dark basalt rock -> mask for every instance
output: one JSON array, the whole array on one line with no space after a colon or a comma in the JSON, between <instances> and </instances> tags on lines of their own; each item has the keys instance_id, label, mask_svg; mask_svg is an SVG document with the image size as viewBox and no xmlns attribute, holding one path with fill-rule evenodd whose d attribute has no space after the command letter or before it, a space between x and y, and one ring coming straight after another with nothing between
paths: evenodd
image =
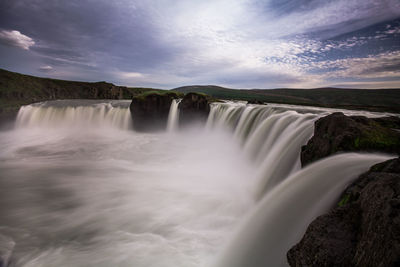
<instances>
[{"instance_id":1,"label":"dark basalt rock","mask_svg":"<svg viewBox=\"0 0 400 267\"><path fill-rule=\"evenodd\" d=\"M189 124L199 122L203 123L207 120L210 110L210 106L211 98L207 95L199 93L187 93L183 98L179 105L179 122L181 126L185 126Z\"/></svg>"},{"instance_id":2,"label":"dark basalt rock","mask_svg":"<svg viewBox=\"0 0 400 267\"><path fill-rule=\"evenodd\" d=\"M165 130L167 125L168 116L172 100L177 98L180 96L176 93L172 92L158 93L160 92L149 92L132 98L132 102L130 106L130 110L132 115L133 125L134 129L140 131L154 131Z\"/></svg>"},{"instance_id":3,"label":"dark basalt rock","mask_svg":"<svg viewBox=\"0 0 400 267\"><path fill-rule=\"evenodd\" d=\"M371 119L383 126L386 127L394 129L400 129L400 117L390 116L388 117L375 118Z\"/></svg>"},{"instance_id":4,"label":"dark basalt rock","mask_svg":"<svg viewBox=\"0 0 400 267\"><path fill-rule=\"evenodd\" d=\"M0 107L0 130L9 129L11 129L14 125L15 121L17 117L18 112L18 108L17 107L13 107L8 109L5 109Z\"/></svg>"},{"instance_id":5,"label":"dark basalt rock","mask_svg":"<svg viewBox=\"0 0 400 267\"><path fill-rule=\"evenodd\" d=\"M302 240L287 253L288 263L292 266L391 266L400 266L400 157L375 165L366 173L360 176L343 194L336 208L314 220L309 226Z\"/></svg>"},{"instance_id":6,"label":"dark basalt rock","mask_svg":"<svg viewBox=\"0 0 400 267\"><path fill-rule=\"evenodd\" d=\"M252 99L252 100L247 101L247 104L264 104L264 102L256 99Z\"/></svg>"},{"instance_id":7,"label":"dark basalt rock","mask_svg":"<svg viewBox=\"0 0 400 267\"><path fill-rule=\"evenodd\" d=\"M301 156L301 161L303 166L317 160L338 152L355 151L376 151L388 153L395 153L400 154L400 132L392 129L387 125L395 126L398 121L392 117L375 119L371 119L361 116L346 116L342 113L338 112L319 119L315 123L314 136L308 141L307 145L302 147Z\"/></svg>"}]
</instances>

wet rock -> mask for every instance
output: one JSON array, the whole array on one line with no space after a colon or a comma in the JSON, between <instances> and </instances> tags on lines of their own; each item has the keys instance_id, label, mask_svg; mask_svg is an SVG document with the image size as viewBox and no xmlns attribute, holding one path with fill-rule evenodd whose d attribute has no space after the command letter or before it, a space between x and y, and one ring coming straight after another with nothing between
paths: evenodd
<instances>
[{"instance_id":1,"label":"wet rock","mask_svg":"<svg viewBox=\"0 0 400 267\"><path fill-rule=\"evenodd\" d=\"M256 99L252 99L252 100L247 101L247 104L264 104L264 102Z\"/></svg>"},{"instance_id":2,"label":"wet rock","mask_svg":"<svg viewBox=\"0 0 400 267\"><path fill-rule=\"evenodd\" d=\"M180 117L179 116L180 125L183 126L193 123L201 122L203 123L207 121L208 115L210 111L210 106L211 98L207 95L199 93L187 93L183 98L179 105Z\"/></svg>"},{"instance_id":3,"label":"wet rock","mask_svg":"<svg viewBox=\"0 0 400 267\"><path fill-rule=\"evenodd\" d=\"M14 107L6 109L0 107L0 130L9 129L13 128L15 121L17 117L18 111L18 107Z\"/></svg>"},{"instance_id":4,"label":"wet rock","mask_svg":"<svg viewBox=\"0 0 400 267\"><path fill-rule=\"evenodd\" d=\"M386 126L390 124L395 124L396 120L392 118L384 119L371 119L361 116L346 116L342 113L338 112L319 119L315 123L314 136L308 141L307 145L302 147L301 156L302 165L304 166L314 161L338 152L355 151L375 151L389 153L395 153L400 154L400 133Z\"/></svg>"},{"instance_id":5,"label":"wet rock","mask_svg":"<svg viewBox=\"0 0 400 267\"><path fill-rule=\"evenodd\" d=\"M390 266L400 266L400 157L375 165L366 173L360 176L343 194L336 207L327 214L320 216L310 224L302 240L289 251L287 256L290 266Z\"/></svg>"},{"instance_id":6,"label":"wet rock","mask_svg":"<svg viewBox=\"0 0 400 267\"><path fill-rule=\"evenodd\" d=\"M177 93L168 91L166 92L152 92L146 93L136 96L132 98L132 102L130 106L130 110L132 115L134 129L140 131L154 131L165 130L167 125L168 116L172 100L179 97Z\"/></svg>"}]
</instances>

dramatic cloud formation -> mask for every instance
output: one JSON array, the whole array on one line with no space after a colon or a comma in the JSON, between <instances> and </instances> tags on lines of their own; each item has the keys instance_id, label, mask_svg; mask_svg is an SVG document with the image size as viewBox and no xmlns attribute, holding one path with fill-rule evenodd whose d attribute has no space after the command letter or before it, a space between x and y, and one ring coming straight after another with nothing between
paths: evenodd
<instances>
[{"instance_id":1,"label":"dramatic cloud formation","mask_svg":"<svg viewBox=\"0 0 400 267\"><path fill-rule=\"evenodd\" d=\"M35 44L35 43L32 38L20 33L20 32L15 30L11 31L1 30L0 33L0 43L7 45L18 47L26 50L30 50L28 49Z\"/></svg>"},{"instance_id":2,"label":"dramatic cloud formation","mask_svg":"<svg viewBox=\"0 0 400 267\"><path fill-rule=\"evenodd\" d=\"M0 35L0 55L3 59L0 67L36 75L46 71L51 77L94 81L105 80L124 85L169 88L190 84L215 84L237 88L263 88L286 87L306 88L337 85L345 87L364 85L369 88L378 87L400 87L399 59L400 43L400 2L396 0L263 0L160 0L154 1L136 0L100 1L6 0L0 3L0 28L11 29L33 42L17 46L30 51L22 54L10 47L10 40ZM42 66L52 66L52 69L43 70Z\"/></svg>"}]
</instances>

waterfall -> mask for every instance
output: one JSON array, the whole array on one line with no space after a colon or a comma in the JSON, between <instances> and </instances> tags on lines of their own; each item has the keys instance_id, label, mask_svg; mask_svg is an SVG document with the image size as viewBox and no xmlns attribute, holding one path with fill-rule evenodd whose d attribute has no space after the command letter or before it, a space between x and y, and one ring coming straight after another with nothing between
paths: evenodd
<instances>
[{"instance_id":1,"label":"waterfall","mask_svg":"<svg viewBox=\"0 0 400 267\"><path fill-rule=\"evenodd\" d=\"M280 182L291 173L300 169L300 164L299 160L300 156L301 146L305 144L313 134L313 122L321 116L319 112L310 113L284 109L276 106L259 106L245 105L242 103L220 103L212 105L208 121L207 122L207 127L213 127L226 128L233 131L234 137L242 144L244 151L252 162L255 163L259 173L254 189L254 194L257 199L261 198L264 193Z\"/></svg>"},{"instance_id":2,"label":"waterfall","mask_svg":"<svg viewBox=\"0 0 400 267\"><path fill-rule=\"evenodd\" d=\"M16 124L17 128L26 127L92 127L101 126L118 128L123 129L127 129L131 128L131 116L129 108L130 101L113 101L79 100L58 100L56 101L48 101L29 105L21 107L17 116Z\"/></svg>"},{"instance_id":3,"label":"waterfall","mask_svg":"<svg viewBox=\"0 0 400 267\"><path fill-rule=\"evenodd\" d=\"M207 129L216 128L226 129L233 132L234 137L241 143L244 151L249 157L250 161L255 164L258 171L257 180L254 187L254 195L256 199L262 198L264 194L273 188L282 181L290 174L300 170L300 156L301 148L312 136L314 128L314 122L319 118L335 111L339 111L343 112L347 115L360 115L370 117L375 117L384 115L378 113L362 111L350 111L311 107L306 107L274 104L262 105L249 105L239 102L229 102L225 103L216 103L212 104L206 127Z\"/></svg>"},{"instance_id":4,"label":"waterfall","mask_svg":"<svg viewBox=\"0 0 400 267\"><path fill-rule=\"evenodd\" d=\"M168 117L167 126L167 130L168 132L172 132L176 130L178 126L179 120L179 110L178 108L180 101L181 100L173 99L171 103L170 109Z\"/></svg>"},{"instance_id":5,"label":"waterfall","mask_svg":"<svg viewBox=\"0 0 400 267\"><path fill-rule=\"evenodd\" d=\"M290 176L264 196L241 227L217 262L216 267L237 267L250 266L254 267L269 266L287 266L286 254L289 249L300 240L310 222L316 217L326 211L339 196L346 186L361 173L367 170L372 165L390 158L390 156L349 153L330 157L312 164Z\"/></svg>"},{"instance_id":6,"label":"waterfall","mask_svg":"<svg viewBox=\"0 0 400 267\"><path fill-rule=\"evenodd\" d=\"M349 183L373 164L389 159L391 156L384 155L351 153L332 156L301 169L300 158L301 147L311 138L314 128L314 123L317 119L336 110L278 105L261 106L257 105L246 105L242 103L225 103L212 105L207 127L233 128L233 135L242 145L244 151L258 172L254 185L254 199L259 200L257 205L242 224L237 233L227 246L215 265L219 267L266 266L287 266L286 254L289 249L300 240L310 222L315 218L328 210ZM377 114L363 111L347 111L339 110L350 115L362 115L374 118Z\"/></svg>"},{"instance_id":7,"label":"waterfall","mask_svg":"<svg viewBox=\"0 0 400 267\"><path fill-rule=\"evenodd\" d=\"M1 133L0 152L1 193L11 204L5 206L10 214L16 217L15 223L5 212L4 218L10 219L9 227L16 227L16 233L5 231L18 245L9 248L16 251L15 257L20 261L46 266L70 266L90 266L204 266L230 236L229 240L213 266L221 267L264 266L286 266L286 252L299 241L312 219L329 210L349 183L373 164L391 158L385 155L348 153L329 157L301 169L300 158L301 148L312 136L316 119L336 111L341 111L348 115L378 116L383 114L360 111L348 111L274 104L262 105L249 105L239 102L212 103L204 131L181 130L175 134L153 133L138 133L134 131L111 131L112 128L131 129L130 101L59 100L39 103L20 107L14 131ZM179 100L172 100L166 131L174 131L179 124ZM80 128L97 128L83 135ZM55 248L43 246L41 242L55 244ZM19 229L27 229L29 234L21 233ZM49 225L50 219L56 222ZM39 248L33 252L31 247ZM235 232L233 226L239 226Z\"/></svg>"}]
</instances>

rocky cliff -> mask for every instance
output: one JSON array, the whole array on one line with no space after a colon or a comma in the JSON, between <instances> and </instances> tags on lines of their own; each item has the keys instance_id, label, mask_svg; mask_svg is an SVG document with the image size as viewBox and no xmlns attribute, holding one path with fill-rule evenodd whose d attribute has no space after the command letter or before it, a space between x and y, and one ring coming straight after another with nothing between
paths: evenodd
<instances>
[{"instance_id":1,"label":"rocky cliff","mask_svg":"<svg viewBox=\"0 0 400 267\"><path fill-rule=\"evenodd\" d=\"M204 123L207 119L210 109L211 98L207 95L195 93L189 93L185 95L181 93L173 91L166 91L164 92L149 92L133 97L130 108L133 120L134 129L140 131L154 131L165 130L167 125L168 116L170 109L171 103L173 99L182 98L179 104L179 126L182 127L195 123Z\"/></svg>"},{"instance_id":2,"label":"rocky cliff","mask_svg":"<svg viewBox=\"0 0 400 267\"><path fill-rule=\"evenodd\" d=\"M180 94L175 92L167 91L162 93L158 92L150 92L146 93L133 97L131 102L130 109L132 115L133 125L134 129L138 131L154 131L165 130L167 125L168 116L172 100L179 98Z\"/></svg>"}]
</instances>

